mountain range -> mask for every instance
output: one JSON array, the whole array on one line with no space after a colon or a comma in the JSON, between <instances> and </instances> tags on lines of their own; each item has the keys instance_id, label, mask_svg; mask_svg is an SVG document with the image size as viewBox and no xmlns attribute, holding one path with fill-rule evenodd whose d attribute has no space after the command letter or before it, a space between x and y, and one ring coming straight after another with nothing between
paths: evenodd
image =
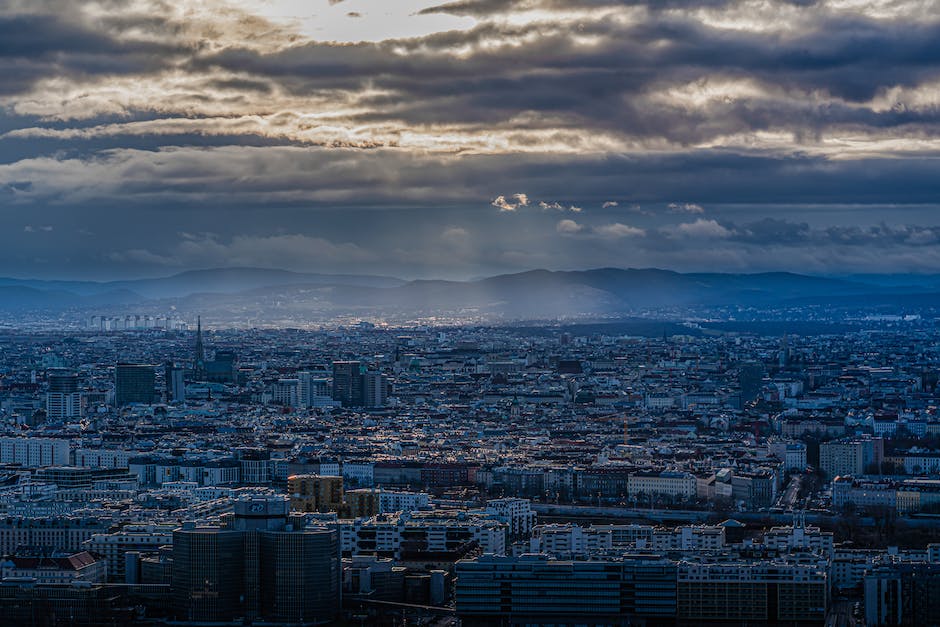
<instances>
[{"instance_id":1,"label":"mountain range","mask_svg":"<svg viewBox=\"0 0 940 627\"><path fill-rule=\"evenodd\" d=\"M167 277L105 282L40 280L0 278L0 309L7 312L52 311L92 312L113 315L173 310L262 320L270 318L315 320L335 316L375 315L410 316L449 315L519 319L546 319L598 315L605 316L663 309L726 306L759 307L826 305L853 307L891 306L904 303L909 306L940 304L940 276L907 275L842 277L821 277L782 272L747 274L713 273L680 273L668 270L603 268L578 271L535 270L466 281L424 280L409 281L387 276L303 273L261 268L220 268L185 272Z\"/></svg>"}]
</instances>

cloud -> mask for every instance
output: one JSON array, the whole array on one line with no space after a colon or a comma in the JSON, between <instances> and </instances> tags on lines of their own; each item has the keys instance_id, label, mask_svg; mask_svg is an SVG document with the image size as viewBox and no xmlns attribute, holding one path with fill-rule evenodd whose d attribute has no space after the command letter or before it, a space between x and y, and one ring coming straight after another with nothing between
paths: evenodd
<instances>
[{"instance_id":1,"label":"cloud","mask_svg":"<svg viewBox=\"0 0 940 627\"><path fill-rule=\"evenodd\" d=\"M624 224L618 222L597 227L593 230L596 234L602 237L618 239L628 237L642 237L646 235L646 231L643 229Z\"/></svg>"},{"instance_id":2,"label":"cloud","mask_svg":"<svg viewBox=\"0 0 940 627\"><path fill-rule=\"evenodd\" d=\"M517 210L518 208L527 206L529 202L527 195L522 193L512 194L510 201L503 195L497 196L490 204L503 212L511 212Z\"/></svg>"},{"instance_id":3,"label":"cloud","mask_svg":"<svg viewBox=\"0 0 940 627\"><path fill-rule=\"evenodd\" d=\"M384 263L403 264L406 256L383 245L384 230L408 237L413 256L434 268L462 240L461 263L620 263L627 236L638 263L688 264L693 254L722 268L761 263L758 248L790 251L770 261L830 269L857 262L863 250L878 250L887 267L928 267L937 241L936 159L940 156L940 7L935 0L895 0L891 2L688 0L462 0L440 4L407 19L445 26L432 33L395 37L366 31L374 12L348 20L346 5L333 12L350 37L309 28L309 20L268 18L270 6L215 0L8 1L0 11L0 210L4 268L33 255L38 239L51 244L41 255L71 269L67 259L81 258L107 272L113 264L100 251L104 242L118 241L156 265L176 248L180 223L193 233L216 232L193 240L248 256L237 239L295 235L383 251ZM518 212L518 229L482 244L473 234L505 228L476 210L499 189L528 191L491 200L500 212ZM616 222L592 225L580 207L623 208L647 228ZM556 215L519 211L529 205L579 218L577 233L560 233ZM19 238L25 208L32 223L56 228L46 237ZM669 227L641 206L665 208L688 222ZM77 219L97 236L69 239ZM146 223L149 242L121 226ZM299 258L283 241L287 261Z\"/></svg>"},{"instance_id":4,"label":"cloud","mask_svg":"<svg viewBox=\"0 0 940 627\"><path fill-rule=\"evenodd\" d=\"M560 234L568 236L577 235L581 235L586 238L603 239L613 240L630 237L642 237L646 235L646 230L621 223L614 223L593 227L589 227L570 219L562 219L556 225L556 231Z\"/></svg>"},{"instance_id":5,"label":"cloud","mask_svg":"<svg viewBox=\"0 0 940 627\"><path fill-rule=\"evenodd\" d=\"M583 208L572 205L565 206L557 202L551 202L539 201L538 206L543 210L568 211L574 213L580 213Z\"/></svg>"},{"instance_id":6,"label":"cloud","mask_svg":"<svg viewBox=\"0 0 940 627\"><path fill-rule=\"evenodd\" d=\"M470 236L469 231L461 227L451 227L446 229L445 229L441 236L443 240L448 240L452 242L459 242L464 240Z\"/></svg>"},{"instance_id":7,"label":"cloud","mask_svg":"<svg viewBox=\"0 0 940 627\"><path fill-rule=\"evenodd\" d=\"M566 235L570 235L580 233L584 228L582 225L571 219L561 219L556 225L556 231L561 234Z\"/></svg>"},{"instance_id":8,"label":"cloud","mask_svg":"<svg viewBox=\"0 0 940 627\"><path fill-rule=\"evenodd\" d=\"M668 207L669 213L703 214L705 212L704 208L700 205L693 203L669 203Z\"/></svg>"},{"instance_id":9,"label":"cloud","mask_svg":"<svg viewBox=\"0 0 940 627\"><path fill-rule=\"evenodd\" d=\"M690 238L713 239L724 239L732 236L733 232L720 224L716 220L700 218L690 223L683 223L671 228L670 232L678 236Z\"/></svg>"}]
</instances>

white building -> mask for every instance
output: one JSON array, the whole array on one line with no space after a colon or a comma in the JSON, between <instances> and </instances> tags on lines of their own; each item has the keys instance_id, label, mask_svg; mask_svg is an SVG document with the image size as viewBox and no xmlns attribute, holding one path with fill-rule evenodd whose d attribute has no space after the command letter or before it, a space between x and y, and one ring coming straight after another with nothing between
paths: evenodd
<instances>
[{"instance_id":1,"label":"white building","mask_svg":"<svg viewBox=\"0 0 940 627\"><path fill-rule=\"evenodd\" d=\"M628 478L628 492L631 496L639 494L662 495L693 500L697 494L697 482L695 476L688 473L667 471L658 473L640 473L630 474Z\"/></svg>"},{"instance_id":2,"label":"white building","mask_svg":"<svg viewBox=\"0 0 940 627\"><path fill-rule=\"evenodd\" d=\"M95 534L85 542L85 548L104 557L107 564L107 575L109 580L115 582L123 582L125 577L125 553L129 551L157 552L160 547L166 545L172 545L172 530L177 525L164 525L151 524L147 525L129 525L122 530L114 533L101 533Z\"/></svg>"},{"instance_id":3,"label":"white building","mask_svg":"<svg viewBox=\"0 0 940 627\"><path fill-rule=\"evenodd\" d=\"M516 498L502 498L487 501L485 511L488 514L494 515L497 519L509 525L510 534L514 537L529 536L536 522L537 514L531 508L531 504L528 499Z\"/></svg>"},{"instance_id":4,"label":"white building","mask_svg":"<svg viewBox=\"0 0 940 627\"><path fill-rule=\"evenodd\" d=\"M6 463L19 464L25 467L34 468L52 466L68 466L70 462L70 450L69 441L62 439L27 437L1 437L0 442L0 463Z\"/></svg>"},{"instance_id":5,"label":"white building","mask_svg":"<svg viewBox=\"0 0 940 627\"><path fill-rule=\"evenodd\" d=\"M397 492L384 490L380 492L379 501L379 513L412 512L422 509L426 509L429 505L429 494L421 492Z\"/></svg>"}]
</instances>

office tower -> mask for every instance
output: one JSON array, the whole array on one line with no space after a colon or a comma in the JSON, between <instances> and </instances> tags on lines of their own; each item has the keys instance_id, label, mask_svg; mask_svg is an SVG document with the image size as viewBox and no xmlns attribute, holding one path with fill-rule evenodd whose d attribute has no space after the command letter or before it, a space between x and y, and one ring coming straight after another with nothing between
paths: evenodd
<instances>
[{"instance_id":1,"label":"office tower","mask_svg":"<svg viewBox=\"0 0 940 627\"><path fill-rule=\"evenodd\" d=\"M317 407L327 406L332 404L332 396L328 380L321 378L314 378L314 373L308 372L297 372L298 386L298 406L302 408Z\"/></svg>"},{"instance_id":2,"label":"office tower","mask_svg":"<svg viewBox=\"0 0 940 627\"><path fill-rule=\"evenodd\" d=\"M362 375L363 402L363 406L371 408L385 406L387 399L387 388L388 384L387 377L383 374L376 372L367 372Z\"/></svg>"},{"instance_id":3,"label":"office tower","mask_svg":"<svg viewBox=\"0 0 940 627\"><path fill-rule=\"evenodd\" d=\"M261 586L260 611L265 620L294 624L319 623L331 620L339 603L341 570L338 535L336 531L324 529L265 531L260 533L260 576Z\"/></svg>"},{"instance_id":4,"label":"office tower","mask_svg":"<svg viewBox=\"0 0 940 627\"><path fill-rule=\"evenodd\" d=\"M343 407L361 407L363 403L363 391L362 364L358 361L333 361L333 399L342 403Z\"/></svg>"},{"instance_id":5,"label":"office tower","mask_svg":"<svg viewBox=\"0 0 940 627\"><path fill-rule=\"evenodd\" d=\"M175 619L194 622L229 621L237 620L275 622L281 624L318 624L331 621L339 610L341 573L338 531L322 528L304 530L302 517L290 518L287 499L275 496L251 496L234 502L234 517L230 526L212 528L189 525L173 533L172 589Z\"/></svg>"},{"instance_id":6,"label":"office tower","mask_svg":"<svg viewBox=\"0 0 940 627\"><path fill-rule=\"evenodd\" d=\"M179 620L211 622L216 621L231 621L244 615L243 607L244 561L244 534L240 531L217 528L185 527L173 533L172 591L176 615Z\"/></svg>"},{"instance_id":7,"label":"office tower","mask_svg":"<svg viewBox=\"0 0 940 627\"><path fill-rule=\"evenodd\" d=\"M121 406L133 403L151 404L154 400L155 392L155 365L119 363L115 368L115 405Z\"/></svg>"},{"instance_id":8,"label":"office tower","mask_svg":"<svg viewBox=\"0 0 940 627\"><path fill-rule=\"evenodd\" d=\"M165 382L166 390L165 401L174 403L185 402L186 398L185 390L184 369L177 367L173 362L168 362L165 366Z\"/></svg>"},{"instance_id":9,"label":"office tower","mask_svg":"<svg viewBox=\"0 0 940 627\"><path fill-rule=\"evenodd\" d=\"M293 475L288 478L288 493L290 497L291 510L299 512L324 512L339 511L343 506L344 497L343 486L343 478L339 476Z\"/></svg>"},{"instance_id":10,"label":"office tower","mask_svg":"<svg viewBox=\"0 0 940 627\"><path fill-rule=\"evenodd\" d=\"M81 416L82 411L80 394L77 374L63 370L50 370L48 376L48 389L46 401L46 409L48 420L63 420Z\"/></svg>"},{"instance_id":11,"label":"office tower","mask_svg":"<svg viewBox=\"0 0 940 627\"><path fill-rule=\"evenodd\" d=\"M218 383L234 383L236 380L236 364L237 356L235 352L230 350L219 350L215 352L214 359L204 363L204 377L206 381Z\"/></svg>"}]
</instances>

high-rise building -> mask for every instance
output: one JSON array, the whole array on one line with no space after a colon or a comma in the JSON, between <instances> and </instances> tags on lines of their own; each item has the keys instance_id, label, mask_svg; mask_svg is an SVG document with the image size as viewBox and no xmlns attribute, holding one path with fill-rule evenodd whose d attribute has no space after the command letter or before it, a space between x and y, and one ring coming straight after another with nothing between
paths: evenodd
<instances>
[{"instance_id":1,"label":"high-rise building","mask_svg":"<svg viewBox=\"0 0 940 627\"><path fill-rule=\"evenodd\" d=\"M323 378L316 378L313 372L297 372L298 386L298 406L302 408L329 406L333 404L333 400L328 380Z\"/></svg>"},{"instance_id":2,"label":"high-rise building","mask_svg":"<svg viewBox=\"0 0 940 627\"><path fill-rule=\"evenodd\" d=\"M338 535L336 530L318 529L266 531L260 533L260 614L267 621L294 624L322 623L331 620L335 614L339 602L341 573Z\"/></svg>"},{"instance_id":3,"label":"high-rise building","mask_svg":"<svg viewBox=\"0 0 940 627\"><path fill-rule=\"evenodd\" d=\"M385 405L387 398L388 381L386 376L377 372L366 371L360 361L333 361L333 399L342 403L343 407L380 407Z\"/></svg>"},{"instance_id":4,"label":"high-rise building","mask_svg":"<svg viewBox=\"0 0 940 627\"><path fill-rule=\"evenodd\" d=\"M388 381L386 375L376 372L367 372L362 375L363 381L363 406L371 408L384 406L387 401L387 393Z\"/></svg>"},{"instance_id":5,"label":"high-rise building","mask_svg":"<svg viewBox=\"0 0 940 627\"><path fill-rule=\"evenodd\" d=\"M166 391L165 400L168 402L180 403L186 401L185 378L185 372L183 368L177 367L173 362L168 362L165 366L165 385Z\"/></svg>"},{"instance_id":6,"label":"high-rise building","mask_svg":"<svg viewBox=\"0 0 940 627\"><path fill-rule=\"evenodd\" d=\"M217 621L229 622L244 615L243 599L244 569L244 534L240 531L206 527L185 527L173 533L173 555L172 586L176 618L181 620L210 622Z\"/></svg>"},{"instance_id":7,"label":"high-rise building","mask_svg":"<svg viewBox=\"0 0 940 627\"><path fill-rule=\"evenodd\" d=\"M333 399L341 402L344 407L361 407L363 402L362 377L362 364L358 361L333 361Z\"/></svg>"},{"instance_id":8,"label":"high-rise building","mask_svg":"<svg viewBox=\"0 0 940 627\"><path fill-rule=\"evenodd\" d=\"M233 383L237 380L236 371L236 366L237 356L235 352L230 350L216 350L213 360L205 362L204 367L204 377L206 381L218 383Z\"/></svg>"},{"instance_id":9,"label":"high-rise building","mask_svg":"<svg viewBox=\"0 0 940 627\"><path fill-rule=\"evenodd\" d=\"M48 379L48 388L46 400L46 409L47 417L52 420L63 420L78 417L82 415L81 393L79 389L78 376L74 373L64 370L49 370Z\"/></svg>"},{"instance_id":10,"label":"high-rise building","mask_svg":"<svg viewBox=\"0 0 940 627\"><path fill-rule=\"evenodd\" d=\"M155 366L146 364L140 364L118 363L115 368L115 405L121 406L133 403L151 404L154 400L155 392Z\"/></svg>"},{"instance_id":11,"label":"high-rise building","mask_svg":"<svg viewBox=\"0 0 940 627\"><path fill-rule=\"evenodd\" d=\"M229 622L239 619L251 621L258 619L283 624L321 624L334 619L340 605L341 573L338 534L336 530L303 528L301 519L290 518L287 499L274 496L253 496L236 501L233 521L229 527L203 527L187 526L173 533L172 589L175 619L196 622Z\"/></svg>"}]
</instances>

